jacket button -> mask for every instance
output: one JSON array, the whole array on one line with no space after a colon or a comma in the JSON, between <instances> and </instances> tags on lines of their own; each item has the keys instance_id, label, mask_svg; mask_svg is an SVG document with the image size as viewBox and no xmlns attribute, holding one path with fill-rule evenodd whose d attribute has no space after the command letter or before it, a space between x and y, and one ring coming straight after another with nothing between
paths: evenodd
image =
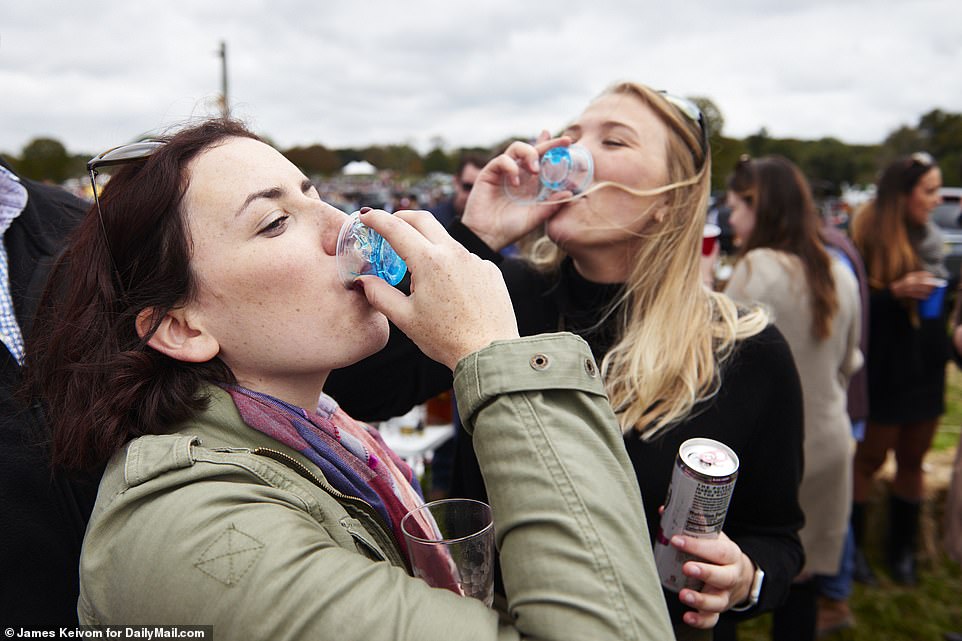
<instances>
[{"instance_id":1,"label":"jacket button","mask_svg":"<svg viewBox=\"0 0 962 641\"><path fill-rule=\"evenodd\" d=\"M592 359L585 359L584 365L587 373L591 378L596 378L598 373L596 365Z\"/></svg>"},{"instance_id":2,"label":"jacket button","mask_svg":"<svg viewBox=\"0 0 962 641\"><path fill-rule=\"evenodd\" d=\"M531 367L536 370L543 370L547 369L550 365L550 360L547 355L539 353L531 357L529 362Z\"/></svg>"}]
</instances>

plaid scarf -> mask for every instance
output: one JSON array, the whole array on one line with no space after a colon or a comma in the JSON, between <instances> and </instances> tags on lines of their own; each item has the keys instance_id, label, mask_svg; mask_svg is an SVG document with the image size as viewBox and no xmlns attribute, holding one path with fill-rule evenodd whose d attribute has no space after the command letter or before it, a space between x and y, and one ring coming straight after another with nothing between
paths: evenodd
<instances>
[{"instance_id":1,"label":"plaid scarf","mask_svg":"<svg viewBox=\"0 0 962 641\"><path fill-rule=\"evenodd\" d=\"M340 493L362 499L376 510L390 529L403 555L407 558L409 554L400 526L401 519L411 510L423 504L422 491L412 469L385 444L377 430L348 416L331 397L322 394L315 414L268 395L237 386L226 386L226 390L231 396L243 420L252 428L301 453L320 468L328 482Z\"/></svg>"}]
</instances>

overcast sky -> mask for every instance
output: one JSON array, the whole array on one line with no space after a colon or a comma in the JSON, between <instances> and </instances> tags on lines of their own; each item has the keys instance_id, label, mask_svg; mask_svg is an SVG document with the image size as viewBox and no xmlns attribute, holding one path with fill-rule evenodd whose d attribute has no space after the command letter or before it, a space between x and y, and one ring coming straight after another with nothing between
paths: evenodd
<instances>
[{"instance_id":1,"label":"overcast sky","mask_svg":"<svg viewBox=\"0 0 962 641\"><path fill-rule=\"evenodd\" d=\"M216 112L221 82L219 42L226 41L230 101L233 112L282 148L319 143L332 147L408 143L425 152L439 138L446 147L489 146L513 135L534 135L542 128L557 129L579 113L588 100L616 79L632 79L682 95L711 97L725 116L725 135L742 137L766 128L771 136L810 139L833 136L850 143L878 143L899 125L916 125L919 117L933 108L962 113L962 0L808 0L591 0L542 2L538 0L101 0L74 2L0 0L0 151L17 154L31 138L56 137L73 153L100 151L186 119Z\"/></svg>"}]
</instances>

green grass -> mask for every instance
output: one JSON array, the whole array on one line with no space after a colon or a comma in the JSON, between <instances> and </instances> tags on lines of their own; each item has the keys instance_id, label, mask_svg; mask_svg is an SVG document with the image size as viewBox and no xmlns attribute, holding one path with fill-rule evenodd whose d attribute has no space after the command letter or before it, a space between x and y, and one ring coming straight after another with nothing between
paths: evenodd
<instances>
[{"instance_id":1,"label":"green grass","mask_svg":"<svg viewBox=\"0 0 962 641\"><path fill-rule=\"evenodd\" d=\"M881 539L881 533L868 552L881 581L880 588L870 588L856 584L850 602L857 624L855 628L822 638L820 641L943 641L942 633L946 631L962 631L962 572L957 564L948 559L938 546L933 544L935 558L921 558L919 566L920 584L915 588L904 588L889 581L883 570ZM945 452L954 449L959 442L962 423L962 374L953 363L949 363L947 371L946 411L932 446L932 452ZM770 637L771 615L763 615L739 625L739 641L767 641ZM430 465L421 486L430 487ZM941 508L937 508L934 520L940 525ZM873 520L880 528L883 515L877 514ZM940 541L941 531L934 536Z\"/></svg>"},{"instance_id":2,"label":"green grass","mask_svg":"<svg viewBox=\"0 0 962 641\"><path fill-rule=\"evenodd\" d=\"M920 584L914 588L900 587L889 581L883 572L878 572L881 585L875 589L856 584L850 602L856 621L856 628L823 637L819 641L943 641L943 631L962 631L962 571L943 555L938 562L930 564L924 563L920 566ZM738 635L739 641L768 641L772 615L766 614L739 625Z\"/></svg>"},{"instance_id":3,"label":"green grass","mask_svg":"<svg viewBox=\"0 0 962 641\"><path fill-rule=\"evenodd\" d=\"M953 448L959 443L960 433L962 429L962 374L954 363L949 363L947 370L946 412L943 416L932 447L935 452Z\"/></svg>"},{"instance_id":4,"label":"green grass","mask_svg":"<svg viewBox=\"0 0 962 641\"><path fill-rule=\"evenodd\" d=\"M872 588L856 584L850 602L856 621L856 628L823 637L819 641L943 641L943 631L962 632L962 569L948 558L937 544L941 539L941 529L934 533L933 553L928 559L922 554L919 564L919 585L914 588L901 587L890 581L884 571L881 535L883 516L877 514L875 519L870 519L870 528L878 535L867 552L880 579L881 586ZM962 421L962 375L953 362L947 368L946 410L932 447L932 452L945 452L944 457L959 444ZM739 641L767 641L770 637L771 615L763 615L739 626ZM941 528L942 506L929 506L936 527ZM873 521L879 526L872 528Z\"/></svg>"}]
</instances>

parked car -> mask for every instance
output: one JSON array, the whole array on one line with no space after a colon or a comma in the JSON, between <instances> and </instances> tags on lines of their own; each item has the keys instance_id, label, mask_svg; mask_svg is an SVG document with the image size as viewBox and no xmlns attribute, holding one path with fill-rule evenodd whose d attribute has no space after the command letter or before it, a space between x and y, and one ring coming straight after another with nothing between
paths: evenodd
<instances>
[{"instance_id":1,"label":"parked car","mask_svg":"<svg viewBox=\"0 0 962 641\"><path fill-rule=\"evenodd\" d=\"M943 187L940 191L942 198L942 203L933 210L930 218L940 229L944 238L945 257L946 265L953 283L957 284L962 266L962 223L962 187Z\"/></svg>"}]
</instances>

